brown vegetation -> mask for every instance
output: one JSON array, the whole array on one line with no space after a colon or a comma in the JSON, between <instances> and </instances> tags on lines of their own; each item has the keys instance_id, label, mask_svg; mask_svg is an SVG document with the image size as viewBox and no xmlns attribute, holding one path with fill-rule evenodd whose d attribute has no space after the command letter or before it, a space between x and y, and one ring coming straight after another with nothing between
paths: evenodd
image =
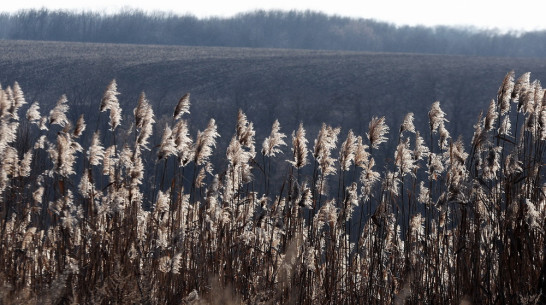
<instances>
[{"instance_id":1,"label":"brown vegetation","mask_svg":"<svg viewBox=\"0 0 546 305\"><path fill-rule=\"evenodd\" d=\"M110 130L92 130L81 116L74 126L66 116L70 103L65 95L47 115L41 115L37 102L26 108L26 119L20 117L26 102L19 84L0 90L0 191L1 196L0 299L2 303L89 304L198 304L202 303L301 304L351 303L372 304L536 304L545 302L546 270L545 249L546 184L544 180L544 152L546 148L546 94L538 81L531 82L528 72L517 79L512 71L505 78L487 112L479 116L468 150L448 133L449 117L436 101L428 111L429 130L416 131L413 112L405 116L400 128L389 128L384 117L373 117L364 136L349 130L343 142L339 138L342 129L323 124L314 142L308 142L303 124L287 138L277 121L260 149L256 147L254 125L241 110L226 152L226 164L213 164L210 159L220 135L214 118L193 138L188 131L189 95L182 97L169 120L162 118L162 140L156 147L148 144L157 118L145 95L141 94L132 116L125 116L117 99L117 84L113 80L105 90L97 120L108 120ZM283 174L278 189L271 187L272 164ZM381 151L388 134L397 139L395 152ZM394 156L382 171L375 166L375 159L385 155ZM225 140L229 132L220 130ZM84 137L91 139L85 148ZM310 167L310 175L301 170Z\"/></svg>"}]
</instances>

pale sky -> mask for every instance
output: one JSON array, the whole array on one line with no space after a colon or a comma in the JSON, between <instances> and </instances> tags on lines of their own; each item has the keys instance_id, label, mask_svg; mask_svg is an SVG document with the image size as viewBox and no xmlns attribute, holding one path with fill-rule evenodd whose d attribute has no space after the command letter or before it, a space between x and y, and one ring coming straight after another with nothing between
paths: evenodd
<instances>
[{"instance_id":1,"label":"pale sky","mask_svg":"<svg viewBox=\"0 0 546 305\"><path fill-rule=\"evenodd\" d=\"M308 9L342 16L367 18L394 23L400 25L445 25L474 26L485 29L498 29L502 31L515 30L539 30L546 29L546 1L542 0L392 0L213 0L97 0L88 1L68 0L9 0L4 2L0 6L0 11L13 12L22 9L46 7L52 9L89 10L113 13L123 8L137 8L147 11L162 11L183 14L189 13L198 17L220 16L229 17L241 12L246 12L258 9L304 10Z\"/></svg>"}]
</instances>

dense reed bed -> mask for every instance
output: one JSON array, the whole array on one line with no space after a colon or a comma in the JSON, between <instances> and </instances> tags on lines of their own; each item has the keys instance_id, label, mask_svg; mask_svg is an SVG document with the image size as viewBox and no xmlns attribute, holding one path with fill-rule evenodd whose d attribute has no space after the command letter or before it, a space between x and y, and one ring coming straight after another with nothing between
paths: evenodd
<instances>
[{"instance_id":1,"label":"dense reed bed","mask_svg":"<svg viewBox=\"0 0 546 305\"><path fill-rule=\"evenodd\" d=\"M214 119L193 137L189 132L190 94L183 95L170 116L157 118L144 93L136 103L132 115L126 115L119 106L116 82L109 83L91 124L83 115L74 123L68 119L70 101L63 95L46 116L37 102L28 105L18 84L0 90L0 261L0 302L4 304L357 304L538 304L546 302L545 205L546 94L539 81L531 81L529 72L516 79L514 71L507 74L489 108L477 116L470 144L449 135L449 115L443 112L439 101L433 103L428 113L429 129L416 131L413 112L406 115L401 126L389 127L384 117L373 117L367 131L346 131L324 124L313 141L307 139L304 124L287 136L276 120L268 137L257 142L253 123L240 110L233 130L218 131ZM230 142L223 158L226 162L211 161L219 140ZM383 151L385 141L395 141L396 151ZM110 130L98 128L107 120Z\"/></svg>"}]
</instances>

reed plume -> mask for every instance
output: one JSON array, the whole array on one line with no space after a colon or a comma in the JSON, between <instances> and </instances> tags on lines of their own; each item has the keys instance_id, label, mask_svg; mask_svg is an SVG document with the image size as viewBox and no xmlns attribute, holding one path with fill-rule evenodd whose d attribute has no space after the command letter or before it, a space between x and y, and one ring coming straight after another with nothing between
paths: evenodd
<instances>
[{"instance_id":1,"label":"reed plume","mask_svg":"<svg viewBox=\"0 0 546 305\"><path fill-rule=\"evenodd\" d=\"M185 93L180 99L174 111L173 116L174 120L178 120L179 119L185 114L190 114L190 93Z\"/></svg>"},{"instance_id":2,"label":"reed plume","mask_svg":"<svg viewBox=\"0 0 546 305\"><path fill-rule=\"evenodd\" d=\"M285 134L280 132L280 124L278 120L274 120L276 121L273 123L270 135L264 139L262 146L262 155L269 157L273 157L277 154L282 152L279 146L285 146L286 144L284 140L287 136Z\"/></svg>"},{"instance_id":3,"label":"reed plume","mask_svg":"<svg viewBox=\"0 0 546 305\"><path fill-rule=\"evenodd\" d=\"M69 110L69 106L67 104L68 101L66 95L62 95L60 99L58 101L55 107L50 111L49 118L49 123L52 125L60 125L61 127L65 127L69 122L66 116L66 112Z\"/></svg>"},{"instance_id":4,"label":"reed plume","mask_svg":"<svg viewBox=\"0 0 546 305\"><path fill-rule=\"evenodd\" d=\"M369 124L369 130L367 134L368 139L371 147L377 149L381 143L387 142L388 138L384 136L388 133L389 129L385 122L385 118L384 116L380 118L373 117Z\"/></svg>"},{"instance_id":5,"label":"reed plume","mask_svg":"<svg viewBox=\"0 0 546 305\"><path fill-rule=\"evenodd\" d=\"M216 138L220 136L217 131L217 127L216 123L214 119L210 119L209 123L206 129L202 132L198 132L196 143L194 145L194 163L198 165L202 165L208 162L209 158L212 154L212 148L216 146Z\"/></svg>"},{"instance_id":6,"label":"reed plume","mask_svg":"<svg viewBox=\"0 0 546 305\"><path fill-rule=\"evenodd\" d=\"M301 122L297 131L292 133L292 141L293 149L292 147L293 155L293 160L289 160L287 161L295 167L295 168L299 169L303 167L307 164L307 156L308 152L307 145L308 141L305 137L305 130Z\"/></svg>"},{"instance_id":7,"label":"reed plume","mask_svg":"<svg viewBox=\"0 0 546 305\"><path fill-rule=\"evenodd\" d=\"M117 84L115 79L110 82L105 91L100 105L100 113L110 109L110 121L109 119L110 130L115 130L119 125L122 119L121 114L121 110L117 96L117 95L121 94L117 90Z\"/></svg>"}]
</instances>

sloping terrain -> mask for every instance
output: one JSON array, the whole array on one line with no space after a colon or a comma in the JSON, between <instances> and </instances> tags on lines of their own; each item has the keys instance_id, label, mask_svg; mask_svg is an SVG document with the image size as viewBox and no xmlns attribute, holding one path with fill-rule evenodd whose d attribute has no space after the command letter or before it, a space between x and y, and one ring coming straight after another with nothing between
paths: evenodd
<instances>
[{"instance_id":1,"label":"sloping terrain","mask_svg":"<svg viewBox=\"0 0 546 305\"><path fill-rule=\"evenodd\" d=\"M168 115L180 97L187 92L191 92L192 108L192 130L203 129L210 117L216 118L221 130L234 127L237 110L242 109L257 126L257 141L264 138L275 118L279 119L283 130L289 134L302 121L312 137L316 134L322 122L341 127L346 131L351 128L358 134L365 134L371 116L387 116L387 124L396 131L406 112L415 112L417 129L427 129L427 111L434 101L439 100L450 122L447 126L454 138L461 133L468 139L480 110L486 108L491 98L495 97L498 85L508 71L515 70L517 75L532 70L532 79L546 79L546 62L538 59L518 58L465 57L459 56L399 54L263 49L155 46L46 42L0 41L0 83L6 86L18 81L23 89L28 101L39 101L45 111L49 111L61 95L66 93L71 108L94 114L98 108L104 89L112 79L116 79L121 93L120 100L127 116L135 106L139 95L144 90L159 115Z\"/></svg>"}]
</instances>

